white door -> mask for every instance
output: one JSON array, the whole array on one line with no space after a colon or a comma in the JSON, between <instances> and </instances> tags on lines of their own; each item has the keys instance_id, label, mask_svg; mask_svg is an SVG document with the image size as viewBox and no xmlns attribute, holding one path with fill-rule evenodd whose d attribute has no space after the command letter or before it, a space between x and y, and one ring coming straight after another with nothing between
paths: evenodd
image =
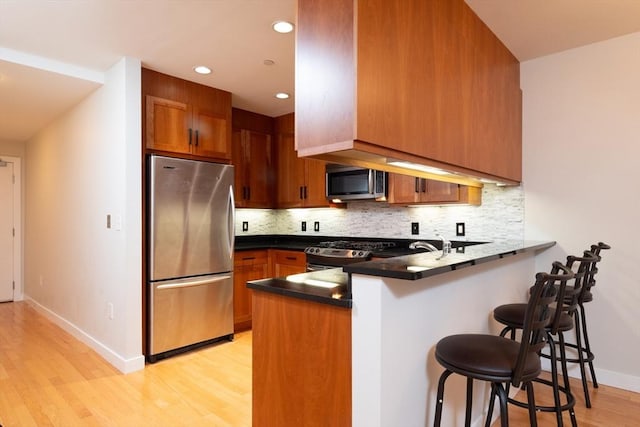
<instances>
[{"instance_id":1,"label":"white door","mask_svg":"<svg viewBox=\"0 0 640 427\"><path fill-rule=\"evenodd\" d=\"M14 184L13 163L0 160L0 302L13 301L14 297L14 209Z\"/></svg>"}]
</instances>

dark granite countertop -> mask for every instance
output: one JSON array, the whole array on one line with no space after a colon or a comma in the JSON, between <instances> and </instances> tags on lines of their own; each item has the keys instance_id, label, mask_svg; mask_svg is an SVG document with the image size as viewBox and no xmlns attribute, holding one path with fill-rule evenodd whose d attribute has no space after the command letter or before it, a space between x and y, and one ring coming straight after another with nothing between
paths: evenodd
<instances>
[{"instance_id":1,"label":"dark granite countertop","mask_svg":"<svg viewBox=\"0 0 640 427\"><path fill-rule=\"evenodd\" d=\"M408 243L418 240L361 238L357 240L378 240L393 241L397 243L396 247L374 255L378 260L350 264L341 268L303 273L283 277L249 281L247 287L254 289L307 300L349 308L352 308L351 289L351 274L360 274L408 280L416 280L531 251L543 250L555 245L555 241L504 241L484 243L474 242L453 242L453 250L446 256L441 258L441 252L419 252L408 248ZM322 241L343 239L339 237L320 236L316 237L271 235L269 236L249 236L236 238L236 250L264 249L271 248L293 250L300 250ZM433 244L440 248L440 241L427 240Z\"/></svg>"},{"instance_id":2,"label":"dark granite countertop","mask_svg":"<svg viewBox=\"0 0 640 427\"><path fill-rule=\"evenodd\" d=\"M302 251L307 247L323 241L340 239L338 237L318 236L279 235L253 235L249 236L235 236L235 251L265 249L277 249Z\"/></svg>"},{"instance_id":3,"label":"dark granite countertop","mask_svg":"<svg viewBox=\"0 0 640 427\"><path fill-rule=\"evenodd\" d=\"M247 287L255 290L259 290L302 299L348 308L352 308L352 303L348 275L339 268L331 269L297 274L284 277L249 281L247 283Z\"/></svg>"},{"instance_id":4,"label":"dark granite countertop","mask_svg":"<svg viewBox=\"0 0 640 427\"><path fill-rule=\"evenodd\" d=\"M526 252L546 249L555 245L555 241L501 241L462 247L453 249L451 253L441 258L441 252L430 252L351 264L343 267L344 271L350 274L359 274L410 280L416 280L448 272Z\"/></svg>"},{"instance_id":5,"label":"dark granite countertop","mask_svg":"<svg viewBox=\"0 0 640 427\"><path fill-rule=\"evenodd\" d=\"M299 251L303 251L306 247L313 246L321 242L342 240L361 241L375 241L394 242L396 246L380 252L374 252L373 256L377 258L387 258L413 254L427 253L428 251L424 249L410 249L409 244L418 240L428 242L441 249L441 241L421 238L407 239L400 239L373 237L329 236L274 235L252 235L250 236L236 236L235 241L235 251L266 249L278 249ZM463 247L483 243L474 241L452 241L453 248Z\"/></svg>"}]
</instances>

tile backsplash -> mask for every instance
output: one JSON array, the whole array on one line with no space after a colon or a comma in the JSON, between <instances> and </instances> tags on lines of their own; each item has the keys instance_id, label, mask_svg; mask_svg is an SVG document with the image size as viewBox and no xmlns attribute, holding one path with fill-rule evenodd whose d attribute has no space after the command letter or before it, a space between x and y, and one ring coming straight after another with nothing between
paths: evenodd
<instances>
[{"instance_id":1,"label":"tile backsplash","mask_svg":"<svg viewBox=\"0 0 640 427\"><path fill-rule=\"evenodd\" d=\"M336 236L346 237L411 238L431 239L440 234L451 240L479 240L524 239L524 193L522 187L501 187L486 183L483 189L482 206L463 206L459 205L402 207L393 206L383 202L350 202L347 209L318 208L304 209L238 209L236 213L236 235L282 234ZM456 237L456 223L465 223L465 237ZM419 222L419 235L411 235L411 222ZM242 231L242 222L247 222L249 228L247 232ZM306 220L306 231L301 231L301 222ZM314 222L319 222L319 232L314 231Z\"/></svg>"}]
</instances>

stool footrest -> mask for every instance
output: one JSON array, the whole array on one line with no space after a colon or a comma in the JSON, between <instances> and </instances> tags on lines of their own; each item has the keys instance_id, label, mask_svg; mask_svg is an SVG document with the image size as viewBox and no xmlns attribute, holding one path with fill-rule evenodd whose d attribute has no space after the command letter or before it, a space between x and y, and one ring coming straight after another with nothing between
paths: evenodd
<instances>
[{"instance_id":1,"label":"stool footrest","mask_svg":"<svg viewBox=\"0 0 640 427\"><path fill-rule=\"evenodd\" d=\"M561 411L570 411L572 412L575 405L575 399L571 392L566 389L565 387L558 385L558 390L566 396L567 402L559 407ZM557 412L557 408L553 406L535 405L536 411L547 412ZM528 404L525 402L519 401L512 398L508 398L508 402L522 408L528 408ZM532 381L534 382L541 383L553 387L553 383L547 379L537 378Z\"/></svg>"}]
</instances>

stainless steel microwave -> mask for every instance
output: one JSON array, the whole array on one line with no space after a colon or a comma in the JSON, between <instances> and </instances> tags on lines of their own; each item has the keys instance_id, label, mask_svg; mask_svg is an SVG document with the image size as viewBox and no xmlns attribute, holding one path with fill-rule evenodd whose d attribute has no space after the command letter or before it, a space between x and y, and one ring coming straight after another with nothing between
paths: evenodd
<instances>
[{"instance_id":1,"label":"stainless steel microwave","mask_svg":"<svg viewBox=\"0 0 640 427\"><path fill-rule=\"evenodd\" d=\"M358 200L365 200L369 199L382 200L386 200L387 190L387 173L382 171L342 165L331 164L327 164L326 169L326 193L327 199L335 201Z\"/></svg>"}]
</instances>

